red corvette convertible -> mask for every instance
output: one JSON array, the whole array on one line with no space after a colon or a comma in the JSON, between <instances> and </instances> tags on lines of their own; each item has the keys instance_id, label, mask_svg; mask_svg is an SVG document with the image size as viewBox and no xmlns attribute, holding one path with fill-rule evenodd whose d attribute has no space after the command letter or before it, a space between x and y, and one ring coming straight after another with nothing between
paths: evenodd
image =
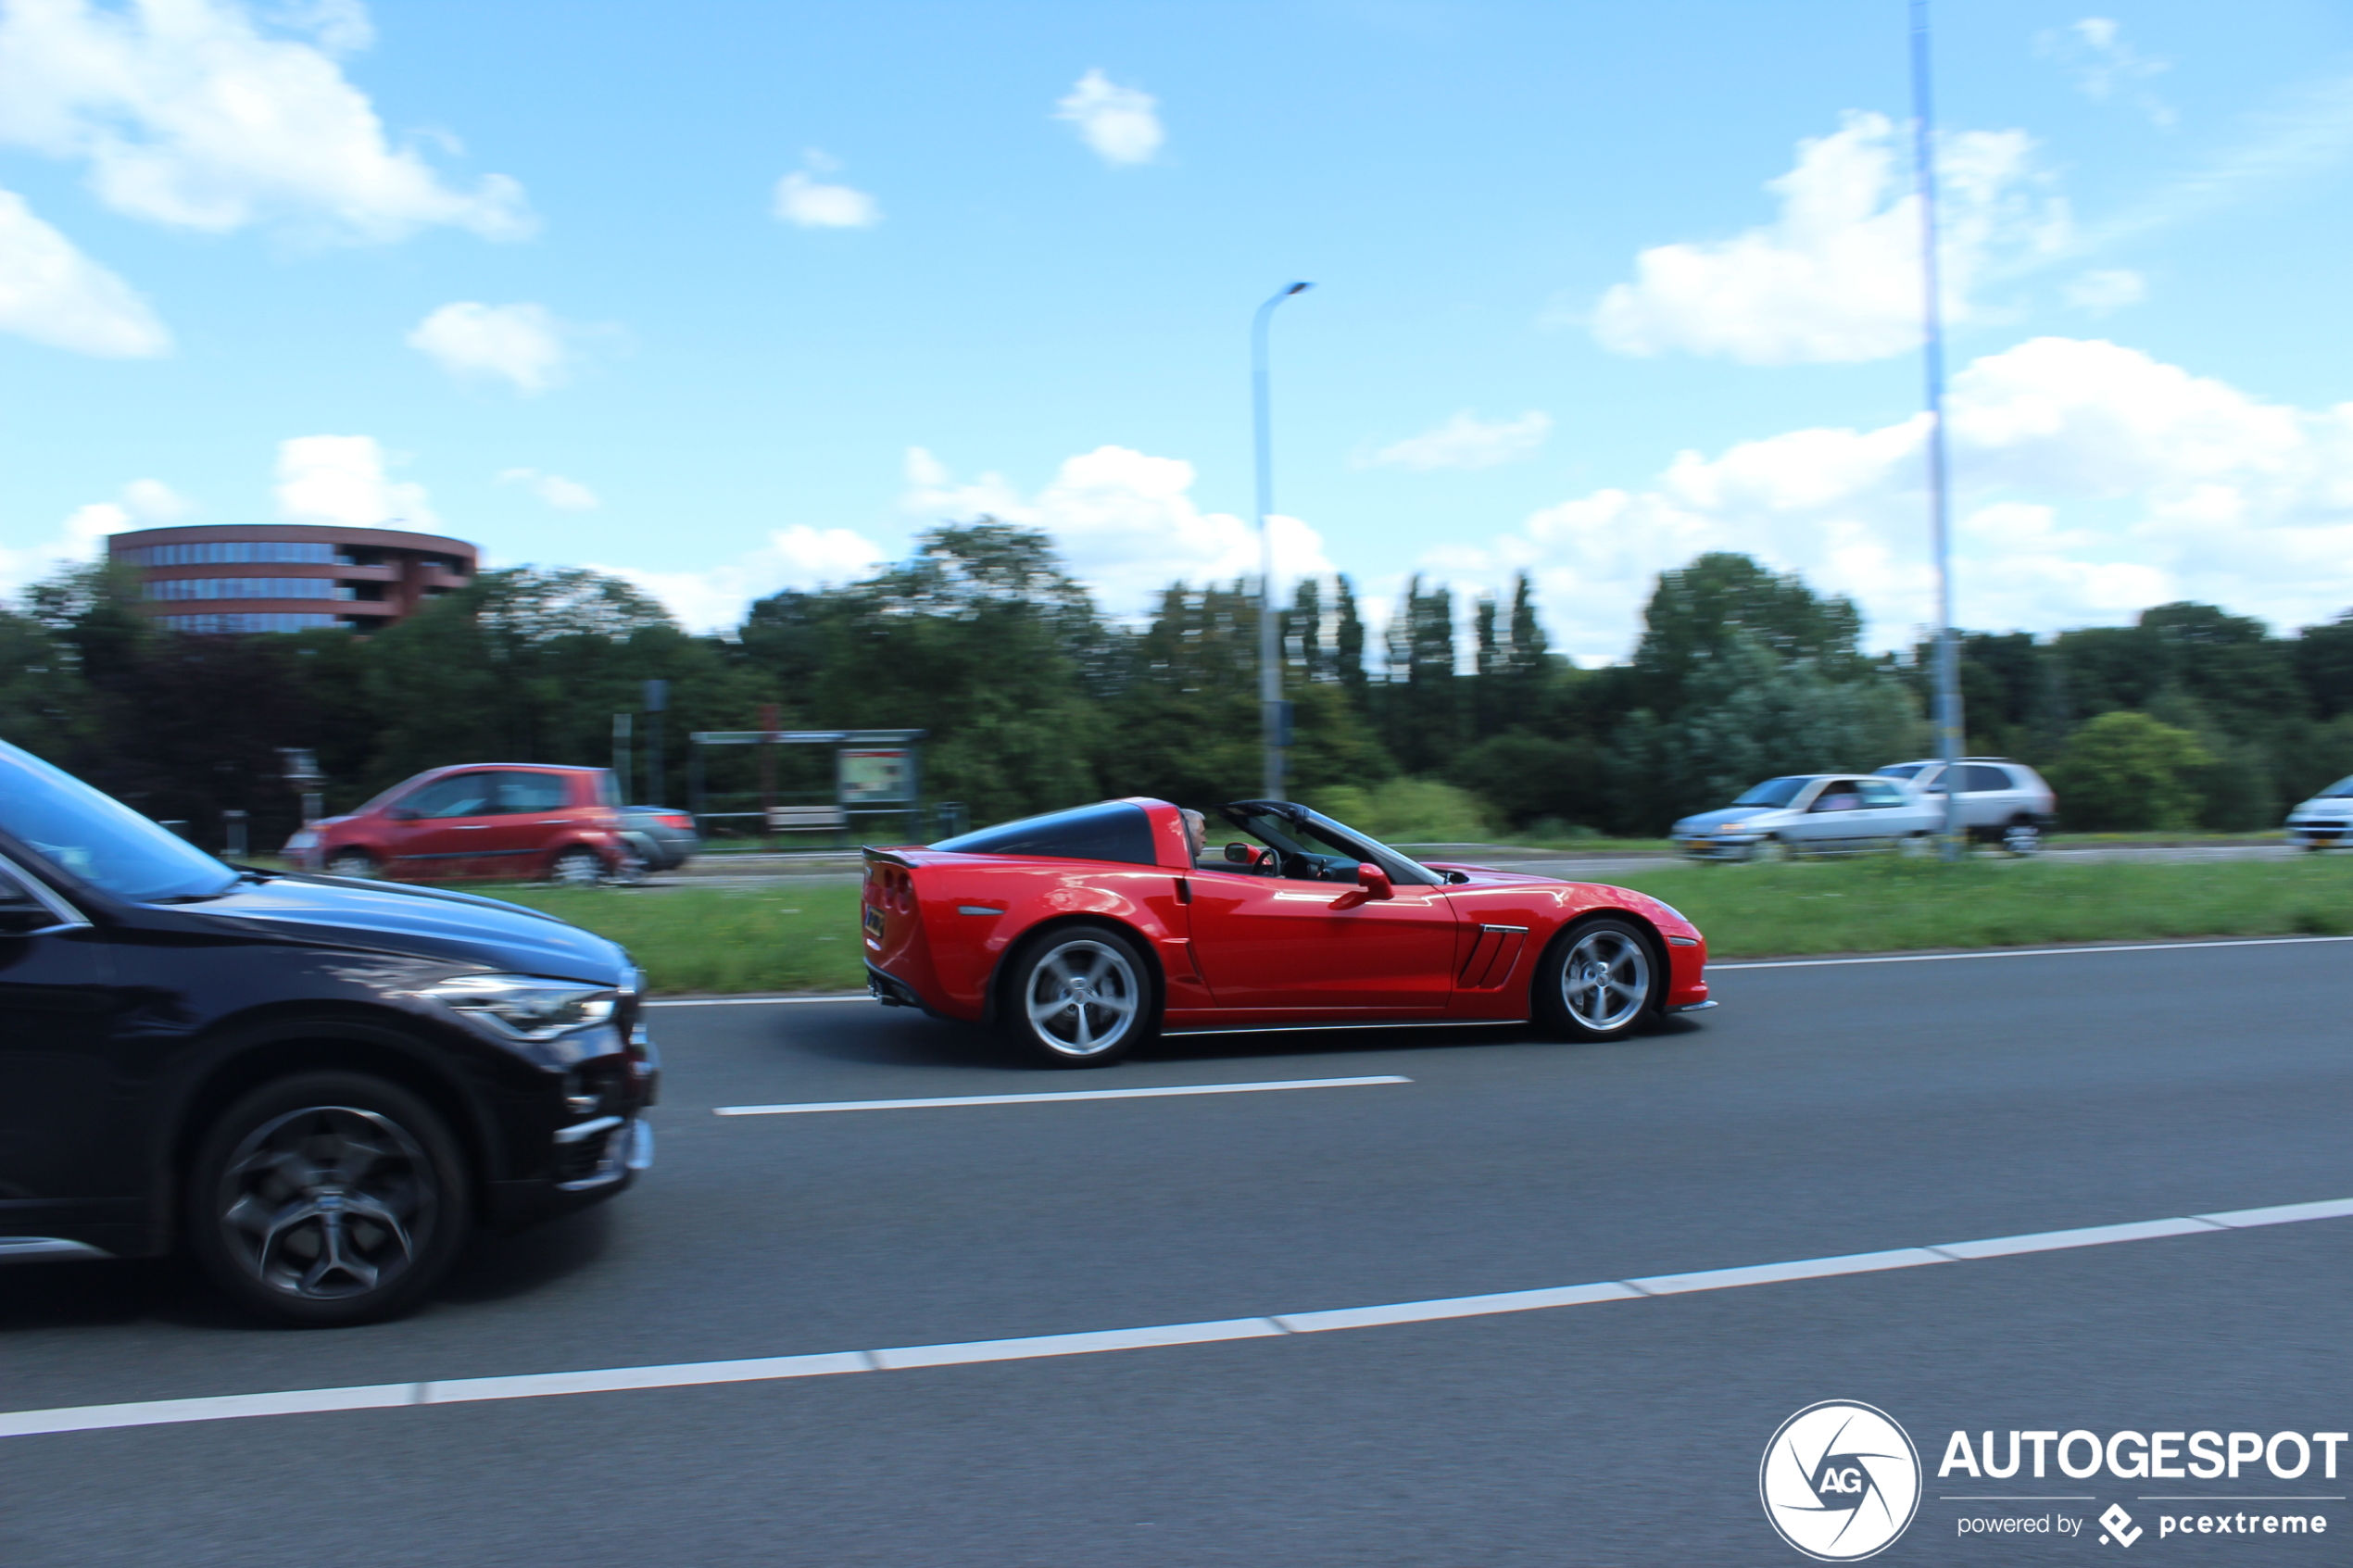
<instances>
[{"instance_id":1,"label":"red corvette convertible","mask_svg":"<svg viewBox=\"0 0 2353 1568\"><path fill-rule=\"evenodd\" d=\"M1417 862L1316 812L1289 802L1242 801L1220 809L1238 836L1213 853L1196 852L1178 807L1133 797L1022 819L921 847L866 848L862 924L871 988L879 999L953 1019L999 1025L1045 1062L1074 1067L1110 1064L1160 1031L1535 1020L1571 1039L1618 1039L1655 1014L1707 1007L1703 935L1671 907L1634 891L1463 865Z\"/></svg>"}]
</instances>

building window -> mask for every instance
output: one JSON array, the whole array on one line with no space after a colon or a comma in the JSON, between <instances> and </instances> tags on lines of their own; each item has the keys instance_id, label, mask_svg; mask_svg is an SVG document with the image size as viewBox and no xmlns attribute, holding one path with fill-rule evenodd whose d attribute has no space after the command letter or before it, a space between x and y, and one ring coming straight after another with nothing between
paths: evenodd
<instances>
[{"instance_id":1,"label":"building window","mask_svg":"<svg viewBox=\"0 0 2353 1568\"><path fill-rule=\"evenodd\" d=\"M339 554L332 544L296 541L210 540L199 542L136 546L126 552L138 566L156 567L221 564L278 563L347 564L348 558Z\"/></svg>"},{"instance_id":2,"label":"building window","mask_svg":"<svg viewBox=\"0 0 2353 1568\"><path fill-rule=\"evenodd\" d=\"M162 623L172 630L192 633L242 633L294 632L338 625L337 618L332 615L288 613L220 613L159 617Z\"/></svg>"},{"instance_id":3,"label":"building window","mask_svg":"<svg viewBox=\"0 0 2353 1568\"><path fill-rule=\"evenodd\" d=\"M333 580L320 578L266 577L262 578L204 578L149 581L145 586L145 597L156 600L270 598L330 598L337 596Z\"/></svg>"}]
</instances>

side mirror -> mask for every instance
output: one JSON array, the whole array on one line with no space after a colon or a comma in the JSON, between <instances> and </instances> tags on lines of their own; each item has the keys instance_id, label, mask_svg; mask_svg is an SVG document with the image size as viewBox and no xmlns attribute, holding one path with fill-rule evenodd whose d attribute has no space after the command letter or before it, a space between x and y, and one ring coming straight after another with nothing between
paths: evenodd
<instances>
[{"instance_id":1,"label":"side mirror","mask_svg":"<svg viewBox=\"0 0 2353 1568\"><path fill-rule=\"evenodd\" d=\"M1252 846L1240 842L1229 842L1224 847L1223 857L1227 862L1248 865L1255 863L1255 852Z\"/></svg>"},{"instance_id":2,"label":"side mirror","mask_svg":"<svg viewBox=\"0 0 2353 1568\"><path fill-rule=\"evenodd\" d=\"M1336 911L1350 909L1370 901L1385 901L1394 898L1393 886L1387 873L1377 864L1360 862L1356 869L1358 886L1340 896L1329 907Z\"/></svg>"}]
</instances>

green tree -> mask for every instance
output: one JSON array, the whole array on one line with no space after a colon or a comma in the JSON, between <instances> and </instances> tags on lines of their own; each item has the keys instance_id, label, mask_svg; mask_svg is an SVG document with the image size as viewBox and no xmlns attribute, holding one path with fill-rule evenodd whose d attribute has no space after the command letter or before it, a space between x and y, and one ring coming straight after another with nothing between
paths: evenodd
<instances>
[{"instance_id":1,"label":"green tree","mask_svg":"<svg viewBox=\"0 0 2353 1568\"><path fill-rule=\"evenodd\" d=\"M1683 570L1662 572L1645 611L1645 630L1632 661L1642 676L1642 704L1657 713L1674 713L1687 699L1687 688L1708 666L1732 656L1735 645L1761 648L1780 661L1806 660L1833 679L1849 675L1860 661L1856 647L1861 629L1861 614L1848 598L1817 596L1796 573L1776 574L1744 555L1719 552L1702 555Z\"/></svg>"},{"instance_id":2,"label":"green tree","mask_svg":"<svg viewBox=\"0 0 2353 1568\"><path fill-rule=\"evenodd\" d=\"M2188 776L2215 761L2191 731L2164 723L2141 711L2114 710L2095 718L2077 730L2050 776L2066 826L2091 831L2182 830L2193 824L2202 802Z\"/></svg>"}]
</instances>

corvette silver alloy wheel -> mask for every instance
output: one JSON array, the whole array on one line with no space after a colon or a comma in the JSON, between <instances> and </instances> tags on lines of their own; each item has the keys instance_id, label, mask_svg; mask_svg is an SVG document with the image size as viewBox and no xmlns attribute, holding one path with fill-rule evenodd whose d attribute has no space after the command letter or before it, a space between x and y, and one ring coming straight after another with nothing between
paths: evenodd
<instances>
[{"instance_id":1,"label":"corvette silver alloy wheel","mask_svg":"<svg viewBox=\"0 0 2353 1568\"><path fill-rule=\"evenodd\" d=\"M1104 941L1083 937L1063 942L1045 954L1028 977L1023 1000L1033 1032L1040 1043L1062 1056L1076 1059L1095 1058L1124 1045L1144 1004L1143 987L1129 958Z\"/></svg>"},{"instance_id":2,"label":"corvette silver alloy wheel","mask_svg":"<svg viewBox=\"0 0 2353 1568\"><path fill-rule=\"evenodd\" d=\"M220 1235L245 1273L273 1292L309 1301L332 1301L385 1291L414 1264L438 1221L439 1183L426 1152L408 1132L377 1111L321 1104L281 1114L247 1134L230 1157L220 1188Z\"/></svg>"},{"instance_id":3,"label":"corvette silver alloy wheel","mask_svg":"<svg viewBox=\"0 0 2353 1568\"><path fill-rule=\"evenodd\" d=\"M1639 1015L1650 997L1650 960L1640 939L1616 926L1604 926L1586 934L1572 946L1561 972L1562 1000L1570 1018L1584 1029L1598 1035L1620 1031Z\"/></svg>"}]
</instances>

